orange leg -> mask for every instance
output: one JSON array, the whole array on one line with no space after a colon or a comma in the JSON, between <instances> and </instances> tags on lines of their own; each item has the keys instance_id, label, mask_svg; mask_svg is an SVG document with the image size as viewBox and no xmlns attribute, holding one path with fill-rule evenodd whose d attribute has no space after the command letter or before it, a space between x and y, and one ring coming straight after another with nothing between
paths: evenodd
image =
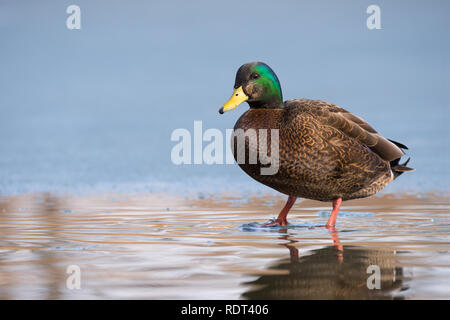
<instances>
[{"instance_id":1,"label":"orange leg","mask_svg":"<svg viewBox=\"0 0 450 320\"><path fill-rule=\"evenodd\" d=\"M336 248L338 252L337 257L338 255L338 262L342 263L343 261L343 245L341 245L339 239L338 235L338 231L333 227L328 228L331 230L331 239L332 237L334 247Z\"/></svg>"},{"instance_id":2,"label":"orange leg","mask_svg":"<svg viewBox=\"0 0 450 320\"><path fill-rule=\"evenodd\" d=\"M289 196L286 204L279 214L277 219L273 222L265 224L264 226L268 226L277 225L284 226L288 224L287 217L288 213L294 204L297 198L298 197Z\"/></svg>"},{"instance_id":3,"label":"orange leg","mask_svg":"<svg viewBox=\"0 0 450 320\"><path fill-rule=\"evenodd\" d=\"M342 202L342 198L338 198L334 200L333 201L333 209L330 216L328 221L326 225L327 228L331 228L335 226L336 221L340 206Z\"/></svg>"}]
</instances>

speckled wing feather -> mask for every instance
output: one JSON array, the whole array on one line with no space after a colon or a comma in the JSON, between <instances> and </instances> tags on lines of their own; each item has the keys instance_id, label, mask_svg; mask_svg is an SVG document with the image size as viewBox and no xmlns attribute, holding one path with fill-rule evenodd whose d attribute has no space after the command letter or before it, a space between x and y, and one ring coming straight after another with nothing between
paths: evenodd
<instances>
[{"instance_id":1,"label":"speckled wing feather","mask_svg":"<svg viewBox=\"0 0 450 320\"><path fill-rule=\"evenodd\" d=\"M342 108L331 103L318 100L297 99L285 102L288 106L293 104L307 106L309 112L313 113L316 118L323 124L331 126L341 131L348 136L354 138L380 156L383 160L390 161L397 159L404 155L404 153L397 145L385 138L369 125L366 121Z\"/></svg>"}]
</instances>

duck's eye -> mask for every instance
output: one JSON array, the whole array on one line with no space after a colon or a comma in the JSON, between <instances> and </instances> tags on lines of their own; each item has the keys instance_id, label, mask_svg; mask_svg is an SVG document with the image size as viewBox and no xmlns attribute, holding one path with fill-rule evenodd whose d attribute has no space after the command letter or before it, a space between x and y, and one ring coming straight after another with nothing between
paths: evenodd
<instances>
[{"instance_id":1,"label":"duck's eye","mask_svg":"<svg viewBox=\"0 0 450 320\"><path fill-rule=\"evenodd\" d=\"M257 79L261 76L257 73L253 73L252 72L251 79Z\"/></svg>"}]
</instances>

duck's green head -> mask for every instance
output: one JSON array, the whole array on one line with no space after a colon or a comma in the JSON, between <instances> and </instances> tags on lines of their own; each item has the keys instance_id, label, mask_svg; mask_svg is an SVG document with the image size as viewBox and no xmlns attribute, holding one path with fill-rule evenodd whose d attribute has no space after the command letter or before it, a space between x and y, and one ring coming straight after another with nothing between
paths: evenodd
<instances>
[{"instance_id":1,"label":"duck's green head","mask_svg":"<svg viewBox=\"0 0 450 320\"><path fill-rule=\"evenodd\" d=\"M237 72L233 93L230 99L220 108L219 113L223 113L233 109L245 101L247 101L251 108L282 108L283 104L282 93L280 83L276 75L273 71L267 64L260 62L253 62L242 65Z\"/></svg>"}]
</instances>

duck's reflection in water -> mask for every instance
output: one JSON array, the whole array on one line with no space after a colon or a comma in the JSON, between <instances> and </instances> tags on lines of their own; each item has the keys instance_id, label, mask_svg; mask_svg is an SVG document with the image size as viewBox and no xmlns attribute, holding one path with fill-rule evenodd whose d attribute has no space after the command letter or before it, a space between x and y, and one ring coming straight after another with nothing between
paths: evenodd
<instances>
[{"instance_id":1,"label":"duck's reflection in water","mask_svg":"<svg viewBox=\"0 0 450 320\"><path fill-rule=\"evenodd\" d=\"M379 249L374 250L356 246L340 245L338 237L338 231L332 229L331 234L333 242L331 246L309 252L310 254L299 258L298 250L294 245L296 241L291 240L286 234L280 238L290 241L286 246L290 252L290 259L283 259L270 268L275 274L263 275L254 281L245 283L250 289L241 296L247 299L373 299L398 299L392 295L403 287L403 269L397 266L395 250ZM368 277L370 285L375 285L374 274L373 270L367 268L372 265L378 266L380 271L380 288L368 289Z\"/></svg>"}]
</instances>

